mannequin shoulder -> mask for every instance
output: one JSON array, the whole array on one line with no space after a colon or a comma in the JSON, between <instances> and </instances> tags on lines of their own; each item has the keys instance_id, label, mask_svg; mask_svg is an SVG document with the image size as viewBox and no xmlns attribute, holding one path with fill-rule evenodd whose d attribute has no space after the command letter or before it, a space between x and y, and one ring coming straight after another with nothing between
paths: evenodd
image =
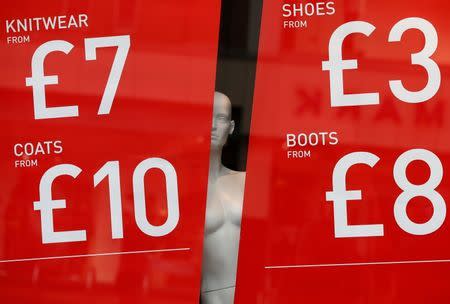
<instances>
[{"instance_id":1,"label":"mannequin shoulder","mask_svg":"<svg viewBox=\"0 0 450 304\"><path fill-rule=\"evenodd\" d=\"M218 183L229 188L238 189L243 191L244 190L246 174L245 172L235 171L228 169L228 171L218 179Z\"/></svg>"}]
</instances>

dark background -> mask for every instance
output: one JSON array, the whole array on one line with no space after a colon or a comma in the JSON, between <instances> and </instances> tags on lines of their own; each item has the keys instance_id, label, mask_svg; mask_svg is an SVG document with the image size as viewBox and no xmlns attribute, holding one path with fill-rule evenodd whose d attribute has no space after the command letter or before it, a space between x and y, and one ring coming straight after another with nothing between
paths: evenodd
<instances>
[{"instance_id":1,"label":"dark background","mask_svg":"<svg viewBox=\"0 0 450 304\"><path fill-rule=\"evenodd\" d=\"M257 54L262 4L262 0L222 0L221 19L220 26L218 59L216 75L216 90L225 94L229 97L232 103L232 117L236 124L234 134L230 136L228 142L223 151L223 164L230 169L241 171L245 171L246 165L249 133L251 117Z\"/></svg>"}]
</instances>

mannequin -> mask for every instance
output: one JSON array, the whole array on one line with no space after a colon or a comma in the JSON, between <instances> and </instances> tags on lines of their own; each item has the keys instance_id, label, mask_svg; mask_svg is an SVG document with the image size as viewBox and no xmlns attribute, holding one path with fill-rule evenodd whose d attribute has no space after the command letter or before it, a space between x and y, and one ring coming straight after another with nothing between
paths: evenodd
<instances>
[{"instance_id":1,"label":"mannequin","mask_svg":"<svg viewBox=\"0 0 450 304\"><path fill-rule=\"evenodd\" d=\"M243 200L245 177L245 172L234 171L227 168L221 163L222 151L229 135L233 133L235 124L231 117L231 102L227 96L216 91L214 95L213 118L211 137L210 168L209 173L204 239L201 296L201 304L234 304L234 299L239 242Z\"/></svg>"}]
</instances>

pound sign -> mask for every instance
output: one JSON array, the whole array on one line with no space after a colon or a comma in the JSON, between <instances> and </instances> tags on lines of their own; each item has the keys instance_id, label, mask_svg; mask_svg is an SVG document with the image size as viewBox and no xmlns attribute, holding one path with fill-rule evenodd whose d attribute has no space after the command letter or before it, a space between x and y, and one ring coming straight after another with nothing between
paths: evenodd
<instances>
[{"instance_id":1,"label":"pound sign","mask_svg":"<svg viewBox=\"0 0 450 304\"><path fill-rule=\"evenodd\" d=\"M369 36L376 29L373 25L369 23L361 21L352 21L342 25L335 30L332 35L329 42L329 61L322 61L322 70L328 70L330 74L330 89L331 107L368 105L379 104L379 93L349 94L344 94L343 70L354 69L358 69L358 63L356 59L350 60L342 60L342 46L343 42L347 36L353 33L361 33Z\"/></svg>"},{"instance_id":2,"label":"pound sign","mask_svg":"<svg viewBox=\"0 0 450 304\"><path fill-rule=\"evenodd\" d=\"M346 188L346 175L349 168L356 164L366 164L372 167L378 162L379 157L369 152L354 152L342 157L337 163L333 171L332 183L333 187L333 191L326 192L326 201L333 201L334 213L335 238L354 237L361 237L384 236L384 228L382 224L368 225L348 225L347 206L347 200L362 200L362 195L360 190L354 190L348 191Z\"/></svg>"},{"instance_id":3,"label":"pound sign","mask_svg":"<svg viewBox=\"0 0 450 304\"><path fill-rule=\"evenodd\" d=\"M52 52L59 51L68 54L74 46L70 43L63 40L54 40L45 43L38 47L34 53L32 59L32 76L26 78L26 86L33 86L33 96L35 119L47 119L51 118L74 117L78 116L78 106L52 107L47 107L46 102L45 85L58 84L58 75L46 76L44 74L44 61L47 55Z\"/></svg>"},{"instance_id":4,"label":"pound sign","mask_svg":"<svg viewBox=\"0 0 450 304\"><path fill-rule=\"evenodd\" d=\"M42 240L43 244L56 243L86 241L86 231L84 230L63 231L55 232L54 228L53 213L53 209L62 209L66 208L66 200L52 200L52 182L58 177L64 175L68 175L76 178L82 170L78 166L67 164L62 164L53 167L46 171L42 177L40 182L39 189L40 201L34 202L34 210L40 211L41 217L41 222Z\"/></svg>"}]
</instances>

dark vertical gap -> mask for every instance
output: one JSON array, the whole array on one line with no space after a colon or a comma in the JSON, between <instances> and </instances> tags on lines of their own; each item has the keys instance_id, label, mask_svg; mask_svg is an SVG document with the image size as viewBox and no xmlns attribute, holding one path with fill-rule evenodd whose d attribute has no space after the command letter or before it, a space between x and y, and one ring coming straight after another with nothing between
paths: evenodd
<instances>
[{"instance_id":1,"label":"dark vertical gap","mask_svg":"<svg viewBox=\"0 0 450 304\"><path fill-rule=\"evenodd\" d=\"M262 0L222 0L219 40L216 74L216 90L225 94L229 97L232 103L232 118L236 124L234 134L230 136L228 142L224 148L222 160L225 166L233 170L246 171L246 165L253 97L257 56L262 8Z\"/></svg>"},{"instance_id":2,"label":"dark vertical gap","mask_svg":"<svg viewBox=\"0 0 450 304\"><path fill-rule=\"evenodd\" d=\"M230 136L228 142L223 151L223 164L232 170L245 171L246 166L248 142L252 107L257 55L262 5L262 0L222 0L221 18L220 25L218 58L216 74L216 90L225 94L230 98L233 106L233 118L236 123L236 128L234 134Z\"/></svg>"}]
</instances>

